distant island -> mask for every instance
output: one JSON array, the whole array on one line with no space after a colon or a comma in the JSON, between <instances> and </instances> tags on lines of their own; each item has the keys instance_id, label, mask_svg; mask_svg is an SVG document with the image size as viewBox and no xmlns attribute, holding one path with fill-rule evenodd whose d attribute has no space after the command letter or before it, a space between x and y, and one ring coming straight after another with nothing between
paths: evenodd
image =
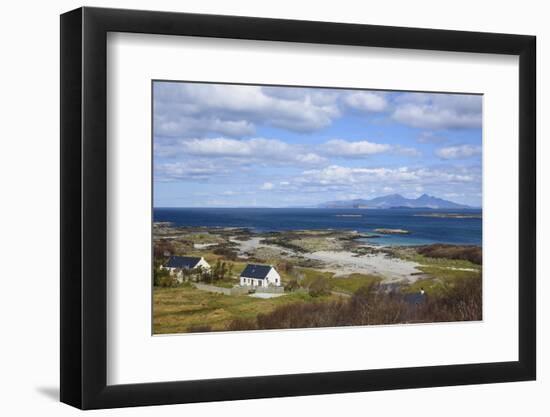
<instances>
[{"instance_id":1,"label":"distant island","mask_svg":"<svg viewBox=\"0 0 550 417\"><path fill-rule=\"evenodd\" d=\"M410 199L398 194L393 194L370 199L337 200L323 203L317 206L320 208L347 208L370 209L425 209L470 209L475 208L470 206L453 202L425 194L415 199Z\"/></svg>"}]
</instances>

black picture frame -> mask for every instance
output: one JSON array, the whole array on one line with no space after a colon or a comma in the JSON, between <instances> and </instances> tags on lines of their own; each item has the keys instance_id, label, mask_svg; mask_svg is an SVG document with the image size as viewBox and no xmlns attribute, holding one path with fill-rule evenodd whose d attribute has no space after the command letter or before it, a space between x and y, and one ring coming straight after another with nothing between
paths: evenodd
<instances>
[{"instance_id":1,"label":"black picture frame","mask_svg":"<svg viewBox=\"0 0 550 417\"><path fill-rule=\"evenodd\" d=\"M536 38L531 36L334 23L226 16L95 8L84 7L61 15L61 358L61 401L82 409L91 409L337 393L532 380L536 378L536 71ZM519 361L403 368L264 376L107 386L107 287L106 283L107 205L107 180L106 41L108 32L122 32L345 45L519 55L519 294Z\"/></svg>"}]
</instances>

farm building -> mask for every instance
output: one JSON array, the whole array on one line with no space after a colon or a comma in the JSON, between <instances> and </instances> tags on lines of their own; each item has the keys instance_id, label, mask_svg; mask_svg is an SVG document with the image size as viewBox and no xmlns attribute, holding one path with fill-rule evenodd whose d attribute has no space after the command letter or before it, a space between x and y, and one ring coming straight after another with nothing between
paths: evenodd
<instances>
[{"instance_id":1,"label":"farm building","mask_svg":"<svg viewBox=\"0 0 550 417\"><path fill-rule=\"evenodd\" d=\"M202 257L171 256L168 261L162 268L169 270L171 275L175 275L179 280L183 279L183 270L192 270L196 269L201 268L206 271L210 271L211 268L207 261Z\"/></svg>"},{"instance_id":2,"label":"farm building","mask_svg":"<svg viewBox=\"0 0 550 417\"><path fill-rule=\"evenodd\" d=\"M240 275L240 286L263 287L275 286L277 287L281 286L281 277L274 267L270 265L247 264L247 265Z\"/></svg>"}]
</instances>

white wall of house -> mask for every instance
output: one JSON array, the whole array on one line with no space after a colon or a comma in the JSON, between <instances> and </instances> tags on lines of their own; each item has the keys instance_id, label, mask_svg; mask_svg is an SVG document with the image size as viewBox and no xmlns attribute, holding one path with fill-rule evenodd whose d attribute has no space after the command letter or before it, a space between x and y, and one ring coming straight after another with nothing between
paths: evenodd
<instances>
[{"instance_id":1,"label":"white wall of house","mask_svg":"<svg viewBox=\"0 0 550 417\"><path fill-rule=\"evenodd\" d=\"M267 275L267 283L274 286L280 286L281 284L281 278L278 272L277 272L273 266Z\"/></svg>"},{"instance_id":2,"label":"white wall of house","mask_svg":"<svg viewBox=\"0 0 550 417\"><path fill-rule=\"evenodd\" d=\"M260 286L263 287L267 287L271 285L274 286L281 286L281 278L277 271L272 267L268 273L266 279L262 279L246 277L242 276L240 278L240 286L247 286L256 287Z\"/></svg>"},{"instance_id":3,"label":"white wall of house","mask_svg":"<svg viewBox=\"0 0 550 417\"><path fill-rule=\"evenodd\" d=\"M206 270L209 271L211 270L211 267L206 260L202 257L198 263L194 268L201 267Z\"/></svg>"}]
</instances>

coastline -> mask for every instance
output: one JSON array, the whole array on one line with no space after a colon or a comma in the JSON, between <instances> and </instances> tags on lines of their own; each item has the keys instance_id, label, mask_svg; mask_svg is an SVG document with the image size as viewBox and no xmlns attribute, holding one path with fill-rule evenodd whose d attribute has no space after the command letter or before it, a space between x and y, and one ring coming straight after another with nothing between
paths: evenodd
<instances>
[{"instance_id":1,"label":"coastline","mask_svg":"<svg viewBox=\"0 0 550 417\"><path fill-rule=\"evenodd\" d=\"M155 271L172 256L186 256L204 258L213 269L225 265L228 275L210 285L215 293L209 292L205 286L197 286L192 282L161 281L153 287L153 334L258 329L260 317L275 317L278 311L295 311L318 308L331 310L337 306L353 306L349 301L366 292L379 295L382 305L375 310L394 307L403 312L408 312L407 301L401 301L403 310L393 303L391 294L396 294L398 300L405 300L424 290L436 302L446 303L445 295L462 281L476 285L481 284L481 247L472 245L458 245L438 244L414 246L384 245L371 244L365 234L354 230L325 229L260 232L241 227L175 226L166 222L155 222L153 226L153 243ZM248 264L272 265L280 275L284 291L275 296L244 292L238 277ZM423 310L426 318L421 319L414 315L395 320L439 320L428 310ZM375 313L372 320L371 324L384 324L386 319ZM269 325L284 329L286 324L276 321ZM234 295L223 295L218 292L229 293L231 288L237 288ZM300 313L296 313L295 319L299 321ZM449 320L448 316L440 316L445 320Z\"/></svg>"},{"instance_id":2,"label":"coastline","mask_svg":"<svg viewBox=\"0 0 550 417\"><path fill-rule=\"evenodd\" d=\"M379 276L382 283L413 283L426 276L420 268L423 264L404 254L429 245L389 245L371 244L369 240L379 236L362 234L354 230L307 230L264 232L257 232L248 228L226 227L175 227L166 222L155 222L155 239L176 240L199 236L200 242L193 242L191 249L195 252L206 252L212 249L223 247L233 250L238 259L267 262L277 259L311 267L322 272L331 272L334 278L342 278L356 273ZM448 269L472 271L472 268L462 268L449 266ZM477 247L477 245L455 245L445 244L451 247Z\"/></svg>"}]
</instances>

